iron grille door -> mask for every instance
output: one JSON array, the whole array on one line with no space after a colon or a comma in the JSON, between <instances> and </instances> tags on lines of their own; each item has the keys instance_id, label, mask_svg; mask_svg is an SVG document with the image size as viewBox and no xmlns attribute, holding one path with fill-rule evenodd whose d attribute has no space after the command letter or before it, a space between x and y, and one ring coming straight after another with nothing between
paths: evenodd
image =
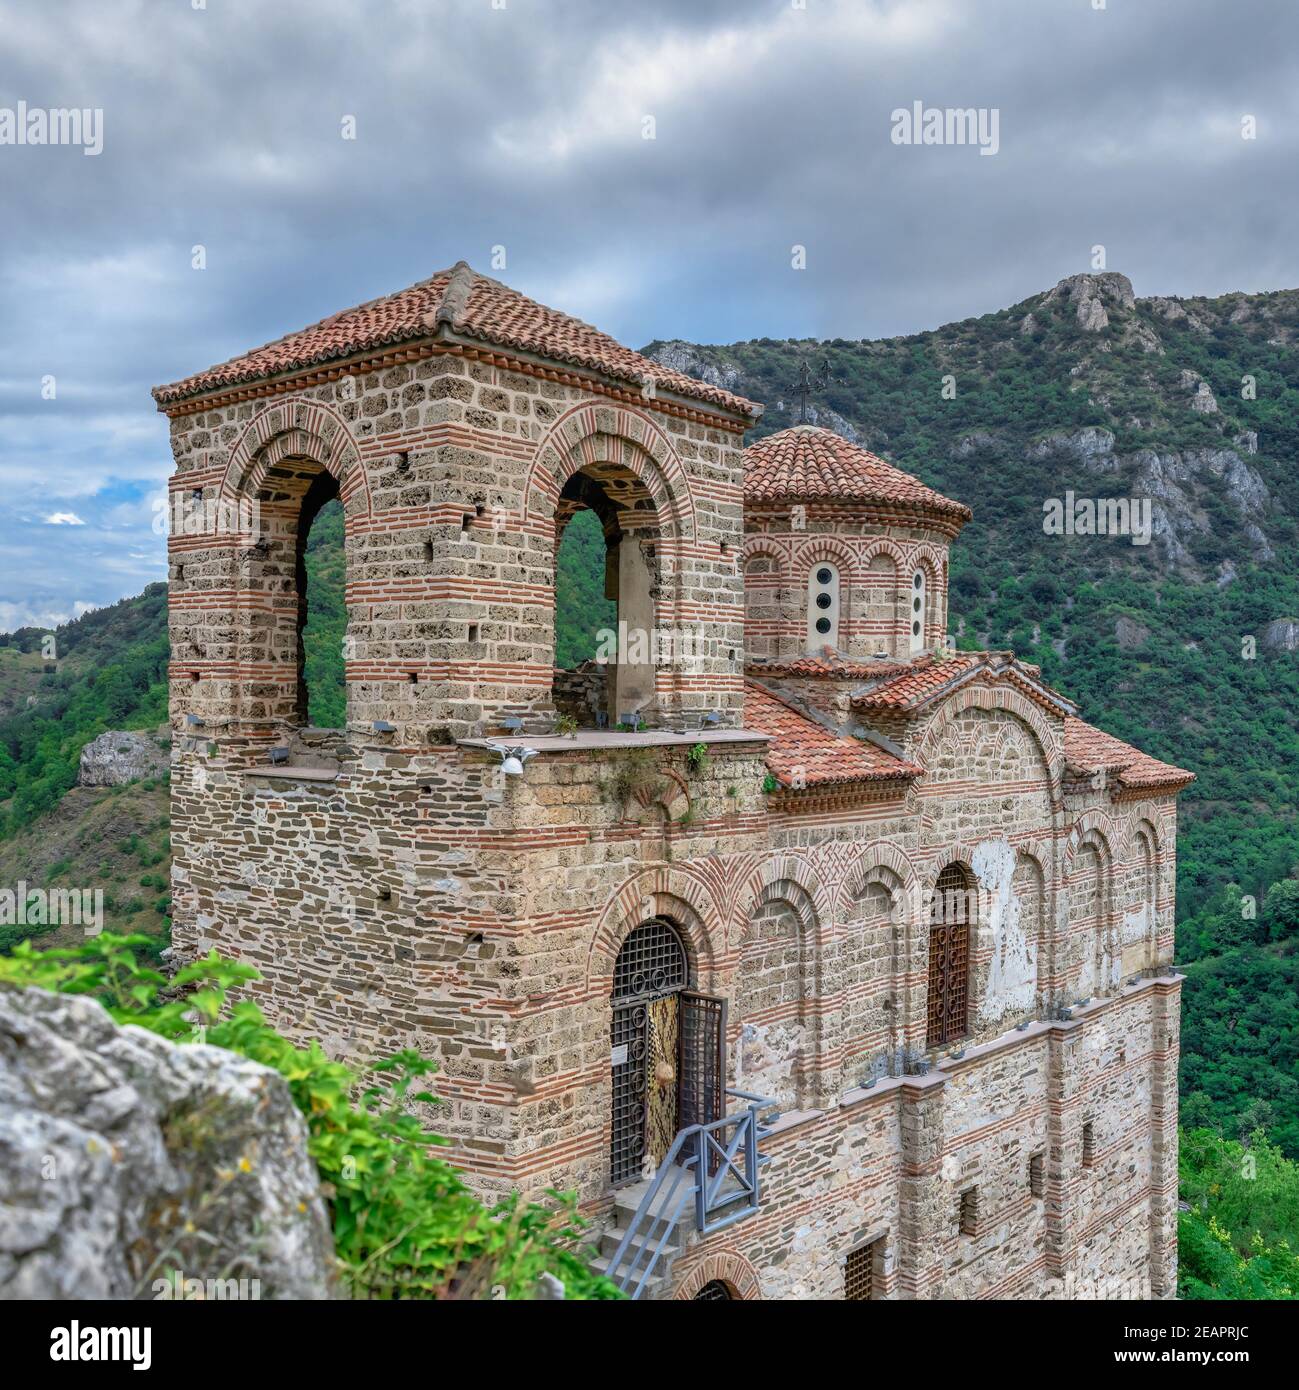
<instances>
[{"instance_id":1,"label":"iron grille door","mask_svg":"<svg viewBox=\"0 0 1299 1390\"><path fill-rule=\"evenodd\" d=\"M963 870L954 865L943 870L937 882L929 945L930 949L927 1012L927 1047L939 1046L965 1036L968 1031L968 1007L969 939L967 885Z\"/></svg>"},{"instance_id":2,"label":"iron grille door","mask_svg":"<svg viewBox=\"0 0 1299 1390\"><path fill-rule=\"evenodd\" d=\"M636 1181L641 1177L645 1139L645 1112L647 1077L648 1006L644 1003L614 1008L611 1039L615 1061L612 1067L612 1124L611 1179L614 1186Z\"/></svg>"},{"instance_id":3,"label":"iron grille door","mask_svg":"<svg viewBox=\"0 0 1299 1390\"><path fill-rule=\"evenodd\" d=\"M680 1128L709 1123L722 1118L725 1112L726 1063L725 1054L726 1000L683 990L680 996L678 1089Z\"/></svg>"},{"instance_id":4,"label":"iron grille door","mask_svg":"<svg viewBox=\"0 0 1299 1390\"><path fill-rule=\"evenodd\" d=\"M641 1179L646 1162L646 1132L651 1033L651 1012L654 1002L677 992L686 983L688 968L686 952L676 929L664 919L655 919L634 929L627 937L615 963L611 1036L612 1060L611 1182L615 1187Z\"/></svg>"}]
</instances>

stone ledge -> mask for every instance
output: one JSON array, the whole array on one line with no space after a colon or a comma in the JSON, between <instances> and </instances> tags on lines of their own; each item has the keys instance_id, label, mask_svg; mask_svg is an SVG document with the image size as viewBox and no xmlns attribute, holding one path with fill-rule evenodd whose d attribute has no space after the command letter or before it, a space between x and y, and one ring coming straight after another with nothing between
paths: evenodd
<instances>
[{"instance_id":1,"label":"stone ledge","mask_svg":"<svg viewBox=\"0 0 1299 1390\"><path fill-rule=\"evenodd\" d=\"M769 743L770 736L755 730L701 730L679 733L664 730L622 731L580 730L571 735L550 735L506 734L457 740L458 746L498 753L507 748L526 747L542 754L650 747L689 747L699 743L711 746L728 744Z\"/></svg>"},{"instance_id":2,"label":"stone ledge","mask_svg":"<svg viewBox=\"0 0 1299 1390\"><path fill-rule=\"evenodd\" d=\"M766 1139L779 1137L794 1129L823 1117L827 1112L820 1109L783 1112L767 1129Z\"/></svg>"},{"instance_id":3,"label":"stone ledge","mask_svg":"<svg viewBox=\"0 0 1299 1390\"><path fill-rule=\"evenodd\" d=\"M319 767L297 767L285 765L259 765L240 770L244 777L261 778L277 780L294 780L321 783L335 782L340 774L339 769Z\"/></svg>"}]
</instances>

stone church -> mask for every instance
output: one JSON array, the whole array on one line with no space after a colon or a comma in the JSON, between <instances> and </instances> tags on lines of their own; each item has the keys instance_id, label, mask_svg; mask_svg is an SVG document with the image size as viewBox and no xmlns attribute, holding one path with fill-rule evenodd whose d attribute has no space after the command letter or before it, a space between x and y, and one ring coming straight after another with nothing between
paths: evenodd
<instances>
[{"instance_id":1,"label":"stone church","mask_svg":"<svg viewBox=\"0 0 1299 1390\"><path fill-rule=\"evenodd\" d=\"M762 407L641 355L461 264L405 291L367 303L154 392L175 449L170 584L174 940L182 956L217 948L259 968L252 993L275 1023L357 1062L411 1046L440 1063L427 1120L481 1191L577 1191L605 1269L636 1297L681 1299L1167 1298L1176 1290L1178 983L1172 960L1176 794L1192 777L1097 730L1013 653L954 651L947 636L948 555L971 511L831 431L802 425L743 444ZM341 730L309 727L304 673L305 539L316 512L337 497L345 516L347 719ZM568 522L585 508L599 520L619 629L602 658L565 672L555 667L556 552Z\"/></svg>"}]
</instances>

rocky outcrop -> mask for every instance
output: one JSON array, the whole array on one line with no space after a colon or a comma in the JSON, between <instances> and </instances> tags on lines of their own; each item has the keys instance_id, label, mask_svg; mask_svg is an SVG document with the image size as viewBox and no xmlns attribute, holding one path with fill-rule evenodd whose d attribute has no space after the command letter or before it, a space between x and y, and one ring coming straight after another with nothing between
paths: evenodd
<instances>
[{"instance_id":1,"label":"rocky outcrop","mask_svg":"<svg viewBox=\"0 0 1299 1390\"><path fill-rule=\"evenodd\" d=\"M107 731L84 746L81 753L78 780L80 786L116 786L140 779L161 777L169 767L169 753L165 743L147 732Z\"/></svg>"},{"instance_id":2,"label":"rocky outcrop","mask_svg":"<svg viewBox=\"0 0 1299 1390\"><path fill-rule=\"evenodd\" d=\"M110 1299L166 1297L158 1281L206 1292L206 1296L319 1299L332 1293L332 1244L315 1168L307 1152L307 1128L280 1074L222 1049L203 1045L176 1045L138 1027L119 1027L98 1003L86 997L0 987L0 1297L11 1299Z\"/></svg>"},{"instance_id":3,"label":"rocky outcrop","mask_svg":"<svg viewBox=\"0 0 1299 1390\"><path fill-rule=\"evenodd\" d=\"M1128 277L1117 272L1102 272L1091 274L1079 274L1062 279L1044 298L1043 304L1061 303L1072 305L1079 325L1084 331L1097 332L1109 326L1109 309L1132 309L1136 303L1133 288Z\"/></svg>"},{"instance_id":4,"label":"rocky outcrop","mask_svg":"<svg viewBox=\"0 0 1299 1390\"><path fill-rule=\"evenodd\" d=\"M961 438L952 445L950 451L951 457L963 460L977 455L999 453L1004 446L1003 441L996 435L987 431L976 431Z\"/></svg>"},{"instance_id":5,"label":"rocky outcrop","mask_svg":"<svg viewBox=\"0 0 1299 1390\"><path fill-rule=\"evenodd\" d=\"M1195 495L1198 488L1212 488L1221 494L1240 515L1258 560L1272 559L1273 548L1258 523L1265 514L1270 495L1259 474L1232 449L1206 448L1167 453L1146 449L1130 457L1135 467L1131 490L1134 495L1153 498L1153 533L1176 565L1190 562L1185 542L1192 532L1207 533L1212 524Z\"/></svg>"},{"instance_id":6,"label":"rocky outcrop","mask_svg":"<svg viewBox=\"0 0 1299 1390\"><path fill-rule=\"evenodd\" d=\"M1047 436L1026 450L1026 457L1031 461L1039 462L1062 457L1081 465L1089 471L1101 473L1113 471L1119 465L1114 450L1115 436L1111 430L1090 425L1071 432L1057 432Z\"/></svg>"},{"instance_id":7,"label":"rocky outcrop","mask_svg":"<svg viewBox=\"0 0 1299 1390\"><path fill-rule=\"evenodd\" d=\"M678 340L674 340L659 344L644 355L664 366L729 391L743 394L741 388L742 372L731 363L720 367L704 361L695 346Z\"/></svg>"},{"instance_id":8,"label":"rocky outcrop","mask_svg":"<svg viewBox=\"0 0 1299 1390\"><path fill-rule=\"evenodd\" d=\"M1115 638L1120 649L1127 651L1139 650L1144 647L1150 636L1150 629L1133 619L1121 615L1115 622Z\"/></svg>"},{"instance_id":9,"label":"rocky outcrop","mask_svg":"<svg viewBox=\"0 0 1299 1390\"><path fill-rule=\"evenodd\" d=\"M1299 650L1299 619L1291 618L1281 618L1268 623L1261 632L1260 641L1265 650L1291 652Z\"/></svg>"}]
</instances>

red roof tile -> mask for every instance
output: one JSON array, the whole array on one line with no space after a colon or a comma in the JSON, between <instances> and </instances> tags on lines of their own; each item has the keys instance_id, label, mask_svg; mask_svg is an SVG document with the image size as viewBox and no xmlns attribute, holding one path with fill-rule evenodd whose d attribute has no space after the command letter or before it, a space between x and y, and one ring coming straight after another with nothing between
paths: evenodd
<instances>
[{"instance_id":1,"label":"red roof tile","mask_svg":"<svg viewBox=\"0 0 1299 1390\"><path fill-rule=\"evenodd\" d=\"M922 770L865 740L836 734L756 682L745 681L744 727L772 736L767 751L767 765L783 787L795 787L914 777Z\"/></svg>"},{"instance_id":2,"label":"red roof tile","mask_svg":"<svg viewBox=\"0 0 1299 1390\"><path fill-rule=\"evenodd\" d=\"M884 679L870 689L854 696L853 703L869 707L907 709L923 703L958 677L982 663L982 653L963 653L940 660L931 655L917 657L901 674L893 675L886 673Z\"/></svg>"},{"instance_id":3,"label":"red roof tile","mask_svg":"<svg viewBox=\"0 0 1299 1390\"><path fill-rule=\"evenodd\" d=\"M1039 668L1017 661L1011 652L960 652L941 658L927 654L917 658L898 676L887 675L868 689L852 694L852 704L858 707L906 712L919 709L957 684L981 672L988 678L1009 680L1023 693L1040 704L1063 715L1072 713L1073 705L1041 681Z\"/></svg>"},{"instance_id":4,"label":"red roof tile","mask_svg":"<svg viewBox=\"0 0 1299 1390\"><path fill-rule=\"evenodd\" d=\"M1195 774L1154 758L1076 717L1067 717L1065 721L1064 742L1066 763L1073 770L1085 773L1103 771L1116 773L1121 786L1136 788L1143 787L1182 787L1194 780Z\"/></svg>"},{"instance_id":5,"label":"red roof tile","mask_svg":"<svg viewBox=\"0 0 1299 1390\"><path fill-rule=\"evenodd\" d=\"M801 424L758 440L745 449L745 498L752 501L791 500L823 500L883 502L942 514L965 521L973 515L966 505L948 499L915 478L827 429Z\"/></svg>"},{"instance_id":6,"label":"red roof tile","mask_svg":"<svg viewBox=\"0 0 1299 1390\"><path fill-rule=\"evenodd\" d=\"M335 314L322 321L176 383L154 388L153 397L162 405L208 391L243 384L401 342L428 338L440 331L495 346L514 349L565 364L584 367L639 388L648 378L658 389L754 418L761 414L761 406L644 357L582 321L538 303L461 263L409 288Z\"/></svg>"}]
</instances>

